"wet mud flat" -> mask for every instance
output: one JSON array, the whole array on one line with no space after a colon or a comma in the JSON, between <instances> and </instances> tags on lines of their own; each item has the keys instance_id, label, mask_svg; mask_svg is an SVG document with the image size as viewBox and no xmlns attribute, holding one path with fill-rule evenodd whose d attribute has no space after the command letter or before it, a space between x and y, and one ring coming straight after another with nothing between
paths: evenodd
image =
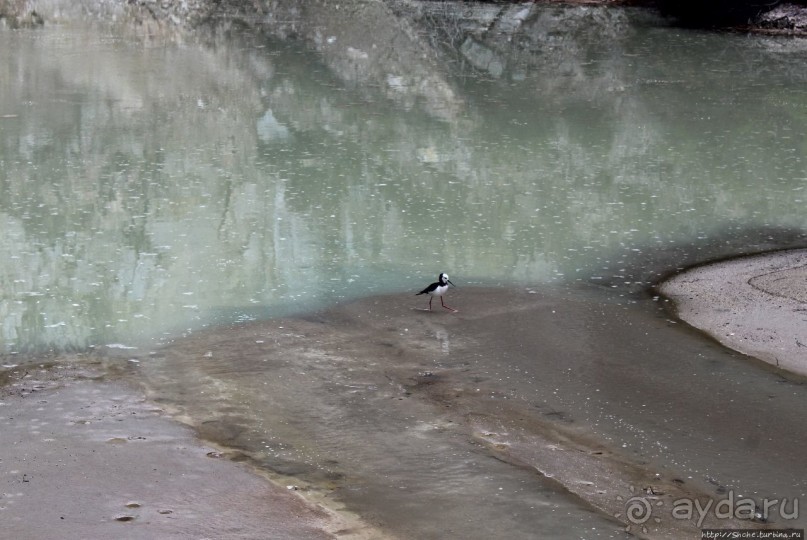
<instances>
[{"instance_id":1,"label":"wet mud flat","mask_svg":"<svg viewBox=\"0 0 807 540\"><path fill-rule=\"evenodd\" d=\"M162 409L145 400L141 391L119 380L112 380L99 357L91 355L74 355L15 365L4 358L0 391L0 517L3 538L27 538L45 540L82 538L171 539L198 538L332 538L334 532L351 527L342 519L255 474L251 468L221 458L221 452L199 442L192 430L167 417Z\"/></svg>"},{"instance_id":2,"label":"wet mud flat","mask_svg":"<svg viewBox=\"0 0 807 540\"><path fill-rule=\"evenodd\" d=\"M465 288L454 290L449 303L461 311L423 311L420 299L406 294L370 298L304 317L271 320L199 332L141 359L132 372L133 379L144 383L150 400L167 409L234 460L242 460L316 504L361 518L365 525L390 537L412 538L517 536L547 534L554 538L606 537L700 538L700 527L805 527L796 505L807 491L804 479L793 471L805 470L807 434L802 419L807 411L804 380L727 349L673 319L661 299L636 301L604 297L602 291Z\"/></svg>"}]
</instances>

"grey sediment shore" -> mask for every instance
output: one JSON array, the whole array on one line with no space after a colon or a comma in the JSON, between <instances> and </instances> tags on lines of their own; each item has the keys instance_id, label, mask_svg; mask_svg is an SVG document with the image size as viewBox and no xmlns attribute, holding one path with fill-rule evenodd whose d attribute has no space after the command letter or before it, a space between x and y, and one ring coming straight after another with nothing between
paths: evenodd
<instances>
[{"instance_id":1,"label":"grey sediment shore","mask_svg":"<svg viewBox=\"0 0 807 540\"><path fill-rule=\"evenodd\" d=\"M704 331L726 346L769 363L777 367L802 375L807 375L807 250L799 249L767 253L699 266L683 272L662 283L658 290L676 303L678 317Z\"/></svg>"},{"instance_id":2,"label":"grey sediment shore","mask_svg":"<svg viewBox=\"0 0 807 540\"><path fill-rule=\"evenodd\" d=\"M348 538L363 538L363 534L345 534L358 528L343 512L340 516L278 484L267 481L248 466L231 461L217 449L198 440L194 431L171 418L163 409L146 400L137 387L120 380L112 380L99 360L75 355L50 359L46 364L4 365L0 401L0 481L0 516L4 538L55 540L115 538L139 539L234 538L332 538L338 532Z\"/></svg>"},{"instance_id":3,"label":"grey sediment shore","mask_svg":"<svg viewBox=\"0 0 807 540\"><path fill-rule=\"evenodd\" d=\"M493 467L512 466L515 484L565 492L596 511L610 528L649 538L699 538L699 527L766 527L805 526L775 516L765 522L707 515L704 521L670 518L674 500L723 500L728 494L753 493L756 498L792 500L804 495L805 485L791 473L807 467L802 448L807 441L800 419L806 413L803 388L670 320L662 302L625 302L582 290L467 288L451 291L457 314L421 312L410 294L368 298L305 316L200 331L136 362L119 351L67 356L40 364L6 356L0 398L4 435L0 440L0 473L5 485L0 505L4 528L18 537L234 538L287 537L391 538L433 534L444 516L462 515L468 504L483 504L488 496L463 478L449 477L453 494L420 492L424 505L410 507L411 495L378 482L400 471L373 468L374 461L399 447L417 463L432 464L469 444L482 449ZM804 374L805 250L743 258L682 273L660 287L686 319L744 352ZM294 447L293 459L273 460L256 434L268 424L280 440L271 444ZM631 521L626 504L638 497L652 505L653 519ZM242 404L242 397L256 392L263 391L270 401ZM501 531L543 522L504 522L497 524ZM469 517L469 532L480 526Z\"/></svg>"}]
</instances>

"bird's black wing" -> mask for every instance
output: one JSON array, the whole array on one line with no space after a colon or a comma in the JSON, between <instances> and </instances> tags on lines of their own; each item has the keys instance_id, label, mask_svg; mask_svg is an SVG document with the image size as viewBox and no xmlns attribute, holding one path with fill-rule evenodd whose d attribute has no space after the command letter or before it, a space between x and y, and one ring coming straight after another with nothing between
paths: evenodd
<instances>
[{"instance_id":1,"label":"bird's black wing","mask_svg":"<svg viewBox=\"0 0 807 540\"><path fill-rule=\"evenodd\" d=\"M427 294L435 290L439 285L438 283L433 283L428 286L418 293L416 293L416 295Z\"/></svg>"}]
</instances>

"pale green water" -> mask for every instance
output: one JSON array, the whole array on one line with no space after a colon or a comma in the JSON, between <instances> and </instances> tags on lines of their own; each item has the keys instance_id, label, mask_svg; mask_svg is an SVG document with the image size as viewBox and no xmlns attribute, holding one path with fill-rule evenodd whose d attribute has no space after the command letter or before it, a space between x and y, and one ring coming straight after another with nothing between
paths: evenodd
<instances>
[{"instance_id":1,"label":"pale green water","mask_svg":"<svg viewBox=\"0 0 807 540\"><path fill-rule=\"evenodd\" d=\"M452 324L471 324L458 317L411 318L424 337L424 365L392 355L413 345L385 325L340 344L318 355L305 334L326 338L333 329L316 319L201 332L160 349L166 341L206 326L306 311L368 294L417 291L445 270L456 284L597 284L626 297L667 271L689 262L776 246L803 244L807 227L807 47L799 41L678 31L635 11L429 3L399 17L378 1L318 4L278 0L264 20L264 35L218 37L205 45L134 39L118 32L49 25L42 30L0 31L0 352L84 349L95 344L137 348L132 370L161 402L176 406L207 436L264 459L268 470L330 483L342 490L333 495L369 521L410 538L525 536L538 533L555 538L625 537L624 526L522 467L507 465L468 441L467 426L444 424L444 404L406 393L394 370L433 370L460 388L503 391L532 405L537 418L556 412L602 442L621 448L648 467L765 496L804 496L799 450L776 455L774 441L747 448L734 439L762 426L795 449L804 447L798 423L802 389L658 320L645 303L627 310L590 301L556 323L547 311L543 325L557 324L557 343L545 333L517 336L521 347L500 356L457 341ZM350 354L351 347L378 338L379 362ZM737 403L736 422L720 421L724 403Z\"/></svg>"},{"instance_id":2,"label":"pale green water","mask_svg":"<svg viewBox=\"0 0 807 540\"><path fill-rule=\"evenodd\" d=\"M418 290L445 270L455 283L571 283L582 281L634 288L679 263L796 241L807 228L807 47L795 40L679 32L624 11L578 13L579 27L568 26L568 11L533 8L511 41L488 34L489 42L455 33L474 25L457 19L441 34L407 20L321 15L328 20L299 18L295 39L218 40L214 45L147 43L105 32L55 26L0 34L0 352L77 349L101 343L143 347L201 326L306 310L373 293ZM266 33L287 34L281 23Z\"/></svg>"}]
</instances>

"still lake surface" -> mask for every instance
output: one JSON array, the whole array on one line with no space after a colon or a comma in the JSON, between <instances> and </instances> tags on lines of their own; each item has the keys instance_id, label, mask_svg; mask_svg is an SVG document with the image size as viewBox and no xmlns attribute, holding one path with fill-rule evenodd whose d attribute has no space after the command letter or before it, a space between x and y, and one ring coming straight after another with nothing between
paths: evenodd
<instances>
[{"instance_id":1,"label":"still lake surface","mask_svg":"<svg viewBox=\"0 0 807 540\"><path fill-rule=\"evenodd\" d=\"M605 282L608 287L646 281L629 263L648 263L673 246L695 260L749 250L807 228L807 48L799 41L755 36L710 34L673 29L638 12L614 10L592 13L532 7L509 41L477 38L481 15L464 25L467 36L438 41L439 28L389 22L360 33L335 16L331 26L300 20L295 40L280 32L197 45L146 41L74 26L0 32L0 278L0 351L80 349L109 342L142 347L203 326L305 311L376 293L417 290L445 270L458 285L477 284Z\"/></svg>"},{"instance_id":2,"label":"still lake surface","mask_svg":"<svg viewBox=\"0 0 807 540\"><path fill-rule=\"evenodd\" d=\"M558 529L555 538L621 537L622 527L551 485L538 486L518 468L486 458L451 429L420 429L434 412L421 402L397 417L375 382L385 375L361 365L353 376L320 355L267 367L258 353L239 364L220 364L216 330L235 322L262 321L326 308L337 303L386 293L415 292L446 270L457 285L512 285L558 289L587 285L602 303L646 303L635 293L683 264L762 249L803 244L807 221L807 46L799 40L679 30L639 10L425 3L398 13L379 2L354 2L352 11L319 5L315 14L286 1L249 31L224 23L199 40L162 39L74 23L0 32L0 354L81 351L104 345L137 358L156 393L195 419L211 419L252 455L264 451L269 468L302 475L338 455L344 474L362 476L367 483L343 497L378 522L416 537L437 537L445 526L466 537ZM510 363L505 358L477 359L476 375L520 380L519 393L541 390L543 403L592 420L597 436L636 447L643 457L662 457L697 476L714 475L709 445L686 417L676 421L675 401L656 404L652 414L619 395L625 380L605 369L585 385L562 371L523 375L534 368L528 355ZM759 404L776 394L792 411L804 394L747 365L736 371L722 353L697 349L716 378L732 377L740 389L758 383ZM720 479L749 469L748 457L739 450ZM787 471L770 474L760 467L753 475L772 478L762 492L775 494ZM468 354L457 345L441 362L460 365ZM664 375L677 380L698 361L689 359ZM378 502L388 491L398 492L395 511ZM553 384L580 386L552 398ZM804 486L796 481L785 493L803 496ZM403 485L424 499L407 497Z\"/></svg>"}]
</instances>

